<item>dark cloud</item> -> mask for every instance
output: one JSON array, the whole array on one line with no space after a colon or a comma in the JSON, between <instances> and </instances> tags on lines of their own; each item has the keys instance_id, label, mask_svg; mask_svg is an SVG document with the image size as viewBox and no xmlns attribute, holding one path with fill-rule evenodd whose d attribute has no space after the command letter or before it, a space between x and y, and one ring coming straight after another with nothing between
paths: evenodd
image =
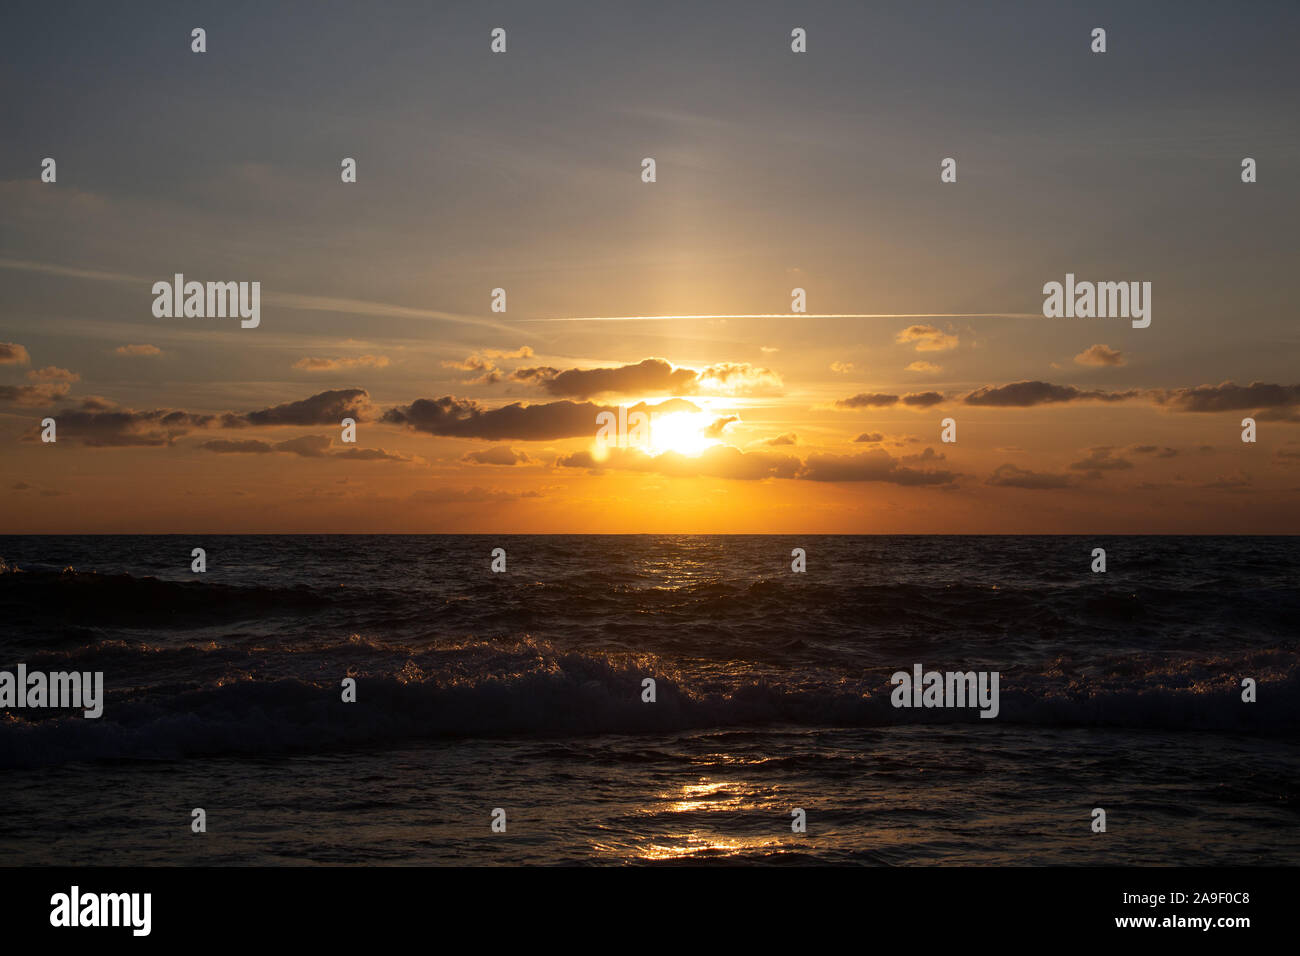
<instances>
[{"instance_id":1,"label":"dark cloud","mask_svg":"<svg viewBox=\"0 0 1300 956\"><path fill-rule=\"evenodd\" d=\"M349 445L336 450L331 437L323 435L307 435L274 443L258 440L230 440L216 439L203 442L199 447L212 452L226 454L264 454L273 452L288 453L310 458L328 458L367 461L376 460L408 462L416 460L408 456L390 452L380 448L359 448Z\"/></svg>"},{"instance_id":2,"label":"dark cloud","mask_svg":"<svg viewBox=\"0 0 1300 956\"><path fill-rule=\"evenodd\" d=\"M404 455L396 452L390 452L382 448L360 448L350 445L339 450L335 451L326 456L335 459L363 461L424 462L421 458Z\"/></svg>"},{"instance_id":3,"label":"dark cloud","mask_svg":"<svg viewBox=\"0 0 1300 956\"><path fill-rule=\"evenodd\" d=\"M532 460L527 454L521 451L517 451L507 446L496 446L491 448L479 451L472 451L463 456L462 461L469 463L491 465L512 466L518 463L527 463Z\"/></svg>"},{"instance_id":4,"label":"dark cloud","mask_svg":"<svg viewBox=\"0 0 1300 956\"><path fill-rule=\"evenodd\" d=\"M1100 390L1084 390L1073 386L1052 384L1040 381L1024 381L1000 386L984 386L965 396L964 401L968 405L1006 407L1028 407L1045 404L1091 401L1116 402L1132 398L1140 394L1135 390L1120 392L1108 392Z\"/></svg>"},{"instance_id":5,"label":"dark cloud","mask_svg":"<svg viewBox=\"0 0 1300 956\"><path fill-rule=\"evenodd\" d=\"M835 405L840 408L852 409L859 408L887 407L899 404L916 408L932 407L945 401L943 394L935 391L911 393L902 396L886 393L860 393L849 398L835 401Z\"/></svg>"},{"instance_id":6,"label":"dark cloud","mask_svg":"<svg viewBox=\"0 0 1300 956\"><path fill-rule=\"evenodd\" d=\"M1134 467L1130 461L1114 456L1112 446L1099 446L1090 449L1088 457L1069 465L1070 470L1087 472L1092 477L1097 477L1103 471L1128 470Z\"/></svg>"},{"instance_id":7,"label":"dark cloud","mask_svg":"<svg viewBox=\"0 0 1300 956\"><path fill-rule=\"evenodd\" d=\"M637 364L611 368L571 369L556 374L542 381L545 391L556 396L583 399L602 394L689 394L695 389L696 373L689 368L675 368L664 359L648 358Z\"/></svg>"},{"instance_id":8,"label":"dark cloud","mask_svg":"<svg viewBox=\"0 0 1300 956\"><path fill-rule=\"evenodd\" d=\"M1180 453L1177 449L1169 447L1162 447L1154 445L1141 445L1137 446L1130 446L1129 451L1138 454L1145 454L1154 455L1158 458L1171 458L1175 457Z\"/></svg>"},{"instance_id":9,"label":"dark cloud","mask_svg":"<svg viewBox=\"0 0 1300 956\"><path fill-rule=\"evenodd\" d=\"M204 442L199 446L205 450L223 454L265 454L274 451L272 443L254 439L246 440L230 440L217 439Z\"/></svg>"},{"instance_id":10,"label":"dark cloud","mask_svg":"<svg viewBox=\"0 0 1300 956\"><path fill-rule=\"evenodd\" d=\"M222 422L228 427L238 427L242 424L258 426L295 425L300 426L323 425L338 425L343 418L351 418L358 422L374 420L375 412L367 391L361 388L322 391L306 399L283 404L237 416L227 416Z\"/></svg>"},{"instance_id":11,"label":"dark cloud","mask_svg":"<svg viewBox=\"0 0 1300 956\"><path fill-rule=\"evenodd\" d=\"M292 453L304 457L324 457L328 455L333 442L329 436L321 435L306 435L275 443L273 447L277 451Z\"/></svg>"},{"instance_id":12,"label":"dark cloud","mask_svg":"<svg viewBox=\"0 0 1300 956\"><path fill-rule=\"evenodd\" d=\"M882 449L877 449L848 456L822 454L809 456L797 477L804 480L835 482L882 482L906 486L944 485L953 483L960 474L942 470L924 471L907 467Z\"/></svg>"},{"instance_id":13,"label":"dark cloud","mask_svg":"<svg viewBox=\"0 0 1300 956\"><path fill-rule=\"evenodd\" d=\"M117 403L107 398L100 396L90 395L82 398L79 406L81 410L88 411L102 411L112 409L117 407Z\"/></svg>"},{"instance_id":14,"label":"dark cloud","mask_svg":"<svg viewBox=\"0 0 1300 956\"><path fill-rule=\"evenodd\" d=\"M495 440L553 440L572 437L595 436L598 426L595 418L602 412L618 412L617 407L585 402L564 401L526 405L519 402L489 410L473 400L445 396L438 399L418 399L409 405L391 409L383 415L383 422L405 425L415 430L438 436ZM653 414L664 414L677 411L700 411L693 403L682 399L671 399L655 405L643 403L630 407L629 411L647 411Z\"/></svg>"},{"instance_id":15,"label":"dark cloud","mask_svg":"<svg viewBox=\"0 0 1300 956\"><path fill-rule=\"evenodd\" d=\"M933 391L918 393L912 393L902 397L901 402L905 405L916 407L930 407L940 403L945 399L941 393Z\"/></svg>"},{"instance_id":16,"label":"dark cloud","mask_svg":"<svg viewBox=\"0 0 1300 956\"><path fill-rule=\"evenodd\" d=\"M901 456L900 461L906 464L913 464L926 463L946 460L946 455L942 453L936 453L933 448L927 446L922 453L914 455L907 455Z\"/></svg>"},{"instance_id":17,"label":"dark cloud","mask_svg":"<svg viewBox=\"0 0 1300 956\"><path fill-rule=\"evenodd\" d=\"M998 467L985 483L992 486L1009 487L1034 490L1042 490L1066 488L1073 486L1073 479L1067 475L1033 472L1008 463Z\"/></svg>"},{"instance_id":18,"label":"dark cloud","mask_svg":"<svg viewBox=\"0 0 1300 956\"><path fill-rule=\"evenodd\" d=\"M510 376L512 380L540 386L549 394L559 397L586 399L605 394L693 395L697 394L752 395L779 395L783 386L780 377L770 369L743 363L723 362L698 370L674 366L663 359L648 358L636 364L607 368L558 370L548 367L516 369Z\"/></svg>"},{"instance_id":19,"label":"dark cloud","mask_svg":"<svg viewBox=\"0 0 1300 956\"><path fill-rule=\"evenodd\" d=\"M65 409L54 414L59 440L71 439L89 447L166 446L192 430L208 427L218 419L212 415L197 415L182 411L164 409L148 411L118 410L101 411ZM40 428L33 428L25 438L34 440L39 436Z\"/></svg>"},{"instance_id":20,"label":"dark cloud","mask_svg":"<svg viewBox=\"0 0 1300 956\"><path fill-rule=\"evenodd\" d=\"M1255 382L1247 386L1239 386L1228 380L1218 385L1207 385L1153 392L1155 404L1170 405L1185 412L1224 412L1263 409L1281 410L1280 414L1267 415L1260 417L1294 420L1294 407L1300 405L1300 385L1281 385Z\"/></svg>"},{"instance_id":21,"label":"dark cloud","mask_svg":"<svg viewBox=\"0 0 1300 956\"><path fill-rule=\"evenodd\" d=\"M892 405L897 403L899 399L898 395L882 393L860 393L849 398L835 401L836 406L844 408L883 407Z\"/></svg>"},{"instance_id":22,"label":"dark cloud","mask_svg":"<svg viewBox=\"0 0 1300 956\"><path fill-rule=\"evenodd\" d=\"M7 402L26 407L42 407L50 405L66 397L70 389L69 384L57 383L34 385L0 386L0 402Z\"/></svg>"},{"instance_id":23,"label":"dark cloud","mask_svg":"<svg viewBox=\"0 0 1300 956\"><path fill-rule=\"evenodd\" d=\"M1206 489L1230 492L1242 492L1250 489L1253 484L1253 478L1245 474L1228 477L1220 476L1217 480L1200 485L1199 487Z\"/></svg>"},{"instance_id":24,"label":"dark cloud","mask_svg":"<svg viewBox=\"0 0 1300 956\"><path fill-rule=\"evenodd\" d=\"M540 385L552 379L559 374L559 370L552 367L539 367L519 368L511 372L509 377L511 380L531 385Z\"/></svg>"}]
</instances>

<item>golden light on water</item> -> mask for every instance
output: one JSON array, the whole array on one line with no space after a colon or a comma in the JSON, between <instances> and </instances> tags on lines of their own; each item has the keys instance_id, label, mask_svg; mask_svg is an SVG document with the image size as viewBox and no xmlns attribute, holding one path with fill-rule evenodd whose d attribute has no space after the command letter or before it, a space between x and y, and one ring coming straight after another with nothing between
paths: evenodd
<instances>
[{"instance_id":1,"label":"golden light on water","mask_svg":"<svg viewBox=\"0 0 1300 956\"><path fill-rule=\"evenodd\" d=\"M784 841L769 834L750 836L712 833L698 827L683 826L679 832L659 835L646 845L636 848L635 855L643 861L684 860L703 856L732 855L771 850L783 846ZM702 781L695 783L685 784L680 789L658 793L658 800L645 807L642 812L647 815L692 814L722 812L729 814L755 810L757 788L743 781Z\"/></svg>"},{"instance_id":2,"label":"golden light on water","mask_svg":"<svg viewBox=\"0 0 1300 956\"><path fill-rule=\"evenodd\" d=\"M742 804L747 789L741 784L722 782L706 782L685 785L678 795L667 793L660 794L661 799L674 800L667 809L671 812L689 812L699 810L715 810L734 809ZM728 799L721 798L726 795L730 795Z\"/></svg>"},{"instance_id":3,"label":"golden light on water","mask_svg":"<svg viewBox=\"0 0 1300 956\"><path fill-rule=\"evenodd\" d=\"M778 846L781 842L768 837L745 839L723 838L699 834L690 834L668 844L654 843L640 849L637 855L641 860L654 861L685 859L705 855L725 854L730 855L745 852L754 852Z\"/></svg>"}]
</instances>

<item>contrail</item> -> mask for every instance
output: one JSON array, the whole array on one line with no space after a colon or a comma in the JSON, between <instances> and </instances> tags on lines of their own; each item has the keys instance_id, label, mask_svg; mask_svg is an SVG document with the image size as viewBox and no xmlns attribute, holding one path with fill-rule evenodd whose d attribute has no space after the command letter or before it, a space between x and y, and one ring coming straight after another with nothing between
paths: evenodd
<instances>
[{"instance_id":1,"label":"contrail","mask_svg":"<svg viewBox=\"0 0 1300 956\"><path fill-rule=\"evenodd\" d=\"M263 298L266 303L294 310L317 311L406 319L431 320L478 326L513 333L518 331L498 320L436 310L344 298L283 293L268 291ZM0 258L0 268L40 273L96 281L104 281L127 284L151 285L153 280L142 276L63 266L55 264L5 258Z\"/></svg>"}]
</instances>

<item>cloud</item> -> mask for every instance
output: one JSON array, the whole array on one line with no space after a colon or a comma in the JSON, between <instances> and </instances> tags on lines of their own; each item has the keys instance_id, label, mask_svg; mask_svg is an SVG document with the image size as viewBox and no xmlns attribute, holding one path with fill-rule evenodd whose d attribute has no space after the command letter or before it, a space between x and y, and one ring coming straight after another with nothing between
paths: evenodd
<instances>
[{"instance_id":1,"label":"cloud","mask_svg":"<svg viewBox=\"0 0 1300 956\"><path fill-rule=\"evenodd\" d=\"M1152 454L1159 458L1171 458L1176 457L1180 452L1176 449L1168 447L1161 448L1155 445L1140 445L1138 446L1130 446L1128 450L1137 454Z\"/></svg>"},{"instance_id":2,"label":"cloud","mask_svg":"<svg viewBox=\"0 0 1300 956\"><path fill-rule=\"evenodd\" d=\"M709 395L774 395L782 393L783 382L773 370L744 363L719 363L698 371L684 367L675 367L664 359L648 358L636 364L605 368L557 370L549 367L516 369L510 376L512 380L540 386L552 396L585 399L604 394Z\"/></svg>"},{"instance_id":3,"label":"cloud","mask_svg":"<svg viewBox=\"0 0 1300 956\"><path fill-rule=\"evenodd\" d=\"M829 367L831 371L842 374L846 374L854 370L854 364L850 362L851 363L837 362L839 361L831 363Z\"/></svg>"},{"instance_id":4,"label":"cloud","mask_svg":"<svg viewBox=\"0 0 1300 956\"><path fill-rule=\"evenodd\" d=\"M860 393L849 398L835 401L835 405L840 408L852 408L889 407L900 403L906 406L920 408L930 407L944 401L943 394L931 390L930 392L912 393L902 396L886 393Z\"/></svg>"},{"instance_id":5,"label":"cloud","mask_svg":"<svg viewBox=\"0 0 1300 956\"><path fill-rule=\"evenodd\" d=\"M770 369L743 363L724 362L709 366L698 373L694 393L703 395L746 396L776 396L783 392L784 384L779 375Z\"/></svg>"},{"instance_id":6,"label":"cloud","mask_svg":"<svg viewBox=\"0 0 1300 956\"><path fill-rule=\"evenodd\" d=\"M946 460L946 455L943 453L936 453L933 448L927 446L922 453L914 455L904 455L898 460L907 464L926 463Z\"/></svg>"},{"instance_id":7,"label":"cloud","mask_svg":"<svg viewBox=\"0 0 1300 956\"><path fill-rule=\"evenodd\" d=\"M343 418L351 418L359 422L373 420L376 412L365 389L352 388L324 391L302 400L291 402L241 415L227 416L225 423L228 427L238 427L244 424L259 426L290 425L308 426L313 425L338 425Z\"/></svg>"},{"instance_id":8,"label":"cloud","mask_svg":"<svg viewBox=\"0 0 1300 956\"><path fill-rule=\"evenodd\" d=\"M6 364L25 365L30 364L30 354L24 346L14 343L6 343L0 342L0 365Z\"/></svg>"},{"instance_id":9,"label":"cloud","mask_svg":"<svg viewBox=\"0 0 1300 956\"><path fill-rule=\"evenodd\" d=\"M117 403L112 400L101 396L89 395L83 397L79 406L82 411L102 411L112 409L117 407Z\"/></svg>"},{"instance_id":10,"label":"cloud","mask_svg":"<svg viewBox=\"0 0 1300 956\"><path fill-rule=\"evenodd\" d=\"M77 373L55 366L48 366L38 370L32 370L27 373L27 378L36 381L76 383L80 381L81 376Z\"/></svg>"},{"instance_id":11,"label":"cloud","mask_svg":"<svg viewBox=\"0 0 1300 956\"><path fill-rule=\"evenodd\" d=\"M898 395L883 393L860 393L847 399L835 401L836 406L844 408L883 407L896 404L899 399Z\"/></svg>"},{"instance_id":12,"label":"cloud","mask_svg":"<svg viewBox=\"0 0 1300 956\"><path fill-rule=\"evenodd\" d=\"M162 355L162 350L156 346L145 343L140 344L130 344L117 347L114 351L114 354L127 357L150 357Z\"/></svg>"},{"instance_id":13,"label":"cloud","mask_svg":"<svg viewBox=\"0 0 1300 956\"><path fill-rule=\"evenodd\" d=\"M50 384L10 386L0 386L0 402L8 402L25 407L44 407L62 399L68 394L70 387L67 383L52 383Z\"/></svg>"},{"instance_id":14,"label":"cloud","mask_svg":"<svg viewBox=\"0 0 1300 956\"><path fill-rule=\"evenodd\" d=\"M1080 365L1091 366L1121 366L1125 364L1122 352L1103 344L1094 344L1074 357L1074 362Z\"/></svg>"},{"instance_id":15,"label":"cloud","mask_svg":"<svg viewBox=\"0 0 1300 956\"><path fill-rule=\"evenodd\" d=\"M548 366L518 368L511 372L509 376L510 380L536 386L545 384L559 374L559 370Z\"/></svg>"},{"instance_id":16,"label":"cloud","mask_svg":"<svg viewBox=\"0 0 1300 956\"><path fill-rule=\"evenodd\" d=\"M923 352L948 350L956 348L959 343L958 337L942 331L935 326L925 325L912 325L896 334L896 342L900 344L914 344L917 351Z\"/></svg>"},{"instance_id":17,"label":"cloud","mask_svg":"<svg viewBox=\"0 0 1300 956\"><path fill-rule=\"evenodd\" d=\"M1229 380L1216 386L1208 385L1153 392L1153 399L1157 405L1170 405L1181 411L1206 413L1253 410L1276 410L1260 417L1272 419L1295 420L1296 406L1300 405L1300 385L1283 385L1254 382L1247 386L1239 386Z\"/></svg>"},{"instance_id":18,"label":"cloud","mask_svg":"<svg viewBox=\"0 0 1300 956\"><path fill-rule=\"evenodd\" d=\"M526 405L518 402L489 410L473 400L445 396L437 399L418 399L408 405L393 408L385 413L382 420L387 423L405 425L411 429L445 437L536 441L589 436L594 437L597 430L596 416L602 412L618 412L617 408L588 402L563 401ZM665 414L678 411L699 412L699 407L684 399L673 399L654 405L639 403L627 410Z\"/></svg>"},{"instance_id":19,"label":"cloud","mask_svg":"<svg viewBox=\"0 0 1300 956\"><path fill-rule=\"evenodd\" d=\"M855 443L879 443L884 441L884 437L883 433L875 432L864 432L856 437L854 440Z\"/></svg>"},{"instance_id":20,"label":"cloud","mask_svg":"<svg viewBox=\"0 0 1300 956\"><path fill-rule=\"evenodd\" d=\"M707 426L701 429L701 434L707 437L716 439L721 437L726 427L731 424L740 422L741 418L737 415L728 415L730 416L719 417Z\"/></svg>"},{"instance_id":21,"label":"cloud","mask_svg":"<svg viewBox=\"0 0 1300 956\"><path fill-rule=\"evenodd\" d=\"M933 391L928 392L914 393L903 396L901 400L902 404L913 407L926 408L940 403L945 399L941 393Z\"/></svg>"},{"instance_id":22,"label":"cloud","mask_svg":"<svg viewBox=\"0 0 1300 956\"><path fill-rule=\"evenodd\" d=\"M274 452L295 454L301 457L343 459L368 461L375 460L410 462L418 460L409 456L389 452L381 448L358 448L350 446L334 450L332 437L323 435L308 435L273 443L260 440L232 440L216 439L203 442L199 447L215 453L226 454L265 454Z\"/></svg>"},{"instance_id":23,"label":"cloud","mask_svg":"<svg viewBox=\"0 0 1300 956\"><path fill-rule=\"evenodd\" d=\"M907 371L922 373L937 373L942 370L940 366L924 360L918 360L909 364L905 369Z\"/></svg>"},{"instance_id":24,"label":"cloud","mask_svg":"<svg viewBox=\"0 0 1300 956\"><path fill-rule=\"evenodd\" d=\"M1114 456L1112 446L1098 446L1090 449L1089 455L1083 459L1068 465L1071 470L1087 472L1090 477L1099 477L1102 471L1127 470L1134 467L1130 461Z\"/></svg>"},{"instance_id":25,"label":"cloud","mask_svg":"<svg viewBox=\"0 0 1300 956\"><path fill-rule=\"evenodd\" d=\"M356 357L340 358L305 357L293 363L293 368L308 371L328 371L359 368L385 368L390 364L390 360L384 356L367 354Z\"/></svg>"},{"instance_id":26,"label":"cloud","mask_svg":"<svg viewBox=\"0 0 1300 956\"><path fill-rule=\"evenodd\" d=\"M797 477L804 480L835 482L883 482L906 486L945 485L955 481L959 474L948 471L924 471L906 467L881 448L848 456L822 454L809 456Z\"/></svg>"},{"instance_id":27,"label":"cloud","mask_svg":"<svg viewBox=\"0 0 1300 956\"><path fill-rule=\"evenodd\" d=\"M792 446L798 444L798 435L792 432L762 440L760 444L771 446Z\"/></svg>"},{"instance_id":28,"label":"cloud","mask_svg":"<svg viewBox=\"0 0 1300 956\"><path fill-rule=\"evenodd\" d=\"M696 374L692 369L674 367L664 359L648 358L637 364L610 368L570 369L541 380L542 387L551 395L583 399L602 394L686 394L694 391Z\"/></svg>"},{"instance_id":29,"label":"cloud","mask_svg":"<svg viewBox=\"0 0 1300 956\"><path fill-rule=\"evenodd\" d=\"M485 450L472 451L463 456L462 461L470 463L489 465L512 466L518 463L528 463L533 460L525 453L521 451L516 451L507 446L496 446Z\"/></svg>"},{"instance_id":30,"label":"cloud","mask_svg":"<svg viewBox=\"0 0 1300 956\"><path fill-rule=\"evenodd\" d=\"M1029 471L1008 463L998 467L986 481L987 485L1035 490L1045 490L1071 487L1074 483L1070 476Z\"/></svg>"},{"instance_id":31,"label":"cloud","mask_svg":"<svg viewBox=\"0 0 1300 956\"><path fill-rule=\"evenodd\" d=\"M420 463L424 461L422 458L405 455L395 452L390 452L382 448L360 448L350 445L345 448L333 452L326 457L337 459L364 461L390 461Z\"/></svg>"},{"instance_id":32,"label":"cloud","mask_svg":"<svg viewBox=\"0 0 1300 956\"><path fill-rule=\"evenodd\" d=\"M160 409L148 411L120 410L105 411L64 409L55 414L59 440L71 439L89 447L123 447L134 446L151 447L171 445L176 439L194 429L207 427L217 421L217 415L196 415L178 410ZM37 440L40 428L34 428L24 436L25 440Z\"/></svg>"},{"instance_id":33,"label":"cloud","mask_svg":"<svg viewBox=\"0 0 1300 956\"><path fill-rule=\"evenodd\" d=\"M1201 488L1213 490L1236 492L1248 490L1253 485L1253 478L1245 473L1237 476L1228 477L1220 476L1217 480L1200 485Z\"/></svg>"},{"instance_id":34,"label":"cloud","mask_svg":"<svg viewBox=\"0 0 1300 956\"><path fill-rule=\"evenodd\" d=\"M557 467L585 468L596 471L610 468L655 473L676 477L712 477L740 480L762 480L770 478L794 478L801 463L797 457L761 452L744 452L730 445L714 445L697 456L688 456L671 450L654 456L634 448L609 448L607 457L597 460L590 451L582 451L560 457L556 463Z\"/></svg>"},{"instance_id":35,"label":"cloud","mask_svg":"<svg viewBox=\"0 0 1300 956\"><path fill-rule=\"evenodd\" d=\"M966 395L964 401L967 405L1005 407L1028 407L1045 404L1091 401L1116 402L1136 397L1139 393L1136 389L1125 392L1108 392L1100 390L1083 390L1073 386L1052 384L1040 381L1023 381L1000 386L984 386Z\"/></svg>"},{"instance_id":36,"label":"cloud","mask_svg":"<svg viewBox=\"0 0 1300 956\"><path fill-rule=\"evenodd\" d=\"M530 358L534 357L534 350L528 346L523 346L518 349L511 351L491 349L486 349L482 350L481 354L490 359L513 359Z\"/></svg>"},{"instance_id":37,"label":"cloud","mask_svg":"<svg viewBox=\"0 0 1300 956\"><path fill-rule=\"evenodd\" d=\"M496 364L496 360L530 358L535 355L531 347L523 346L517 350L509 351L486 349L475 352L462 361L442 361L444 367L480 373L477 378L467 380L464 384L494 384L502 380L502 375ZM539 373L545 371L553 373L554 369L531 369L521 371ZM527 376L521 376L515 380L528 381Z\"/></svg>"},{"instance_id":38,"label":"cloud","mask_svg":"<svg viewBox=\"0 0 1300 956\"><path fill-rule=\"evenodd\" d=\"M333 441L329 436L319 435L307 435L282 441L274 444L273 448L278 451L292 453L300 456L313 458L327 456Z\"/></svg>"},{"instance_id":39,"label":"cloud","mask_svg":"<svg viewBox=\"0 0 1300 956\"><path fill-rule=\"evenodd\" d=\"M200 447L206 450L223 454L260 454L271 453L274 449L272 443L254 439L244 440L234 440L214 439L201 444Z\"/></svg>"}]
</instances>

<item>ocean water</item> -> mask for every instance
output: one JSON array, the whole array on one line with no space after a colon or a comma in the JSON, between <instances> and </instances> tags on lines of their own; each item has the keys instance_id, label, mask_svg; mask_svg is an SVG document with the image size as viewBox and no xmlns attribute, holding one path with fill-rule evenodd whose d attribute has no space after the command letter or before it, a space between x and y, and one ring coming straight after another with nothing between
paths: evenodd
<instances>
[{"instance_id":1,"label":"ocean water","mask_svg":"<svg viewBox=\"0 0 1300 956\"><path fill-rule=\"evenodd\" d=\"M602 864L701 862L916 864L1300 864L1300 537L841 536L183 536L0 536L0 669L103 671L106 691L103 718L18 708L0 714L0 859L12 864ZM974 710L893 708L890 675L919 663L927 670L999 671L1000 713L990 721ZM207 549L207 573L190 572L191 548ZM807 549L807 573L790 572L792 548ZM1108 572L1091 573L1092 548L1106 548ZM1241 702L1242 678L1258 681L1258 702ZM807 811L807 833L791 833L791 809ZM206 810L208 833L190 832L194 807ZM507 572L489 571L494 547L507 550ZM1107 810L1107 833L1090 831L1094 807ZM645 676L657 680L656 703L640 700ZM343 703L340 684L356 677L357 702ZM490 831L493 809L506 810L507 832Z\"/></svg>"}]
</instances>

